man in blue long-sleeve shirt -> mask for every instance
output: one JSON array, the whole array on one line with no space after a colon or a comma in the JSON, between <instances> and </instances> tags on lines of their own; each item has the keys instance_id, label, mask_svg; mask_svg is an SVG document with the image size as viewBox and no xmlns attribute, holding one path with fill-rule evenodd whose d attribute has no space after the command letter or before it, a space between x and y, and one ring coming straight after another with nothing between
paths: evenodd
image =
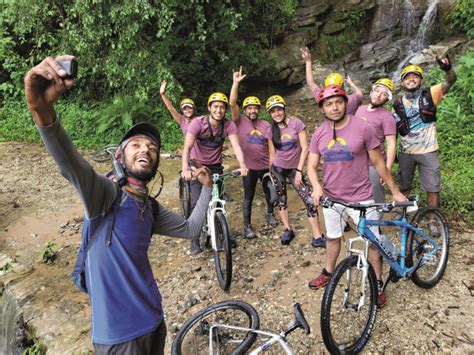
<instances>
[{"instance_id":1,"label":"man in blue long-sleeve shirt","mask_svg":"<svg viewBox=\"0 0 474 355\"><path fill-rule=\"evenodd\" d=\"M74 84L73 79L67 79L65 71L57 61L73 59L72 55L54 58L47 58L28 72L25 78L25 91L27 103L46 147L56 162L61 173L79 192L85 209L83 237L78 260L85 260L83 264L77 263L74 271L80 271L82 265L85 277L83 290L89 294L92 311L92 340L96 354L163 354L166 332L160 293L154 279L147 254L152 234L158 234L193 239L198 237L209 201L210 192L202 194L192 215L186 220L155 202L148 195L147 184L154 176L159 165L160 137L158 130L150 124L142 123L134 126L122 138L116 156L126 176L124 187L119 187L114 180L96 173L88 162L84 160L72 143L56 116L54 105L63 92ZM211 181L207 168L200 168L193 171L193 176L203 184L203 189L210 189Z\"/></svg>"}]
</instances>

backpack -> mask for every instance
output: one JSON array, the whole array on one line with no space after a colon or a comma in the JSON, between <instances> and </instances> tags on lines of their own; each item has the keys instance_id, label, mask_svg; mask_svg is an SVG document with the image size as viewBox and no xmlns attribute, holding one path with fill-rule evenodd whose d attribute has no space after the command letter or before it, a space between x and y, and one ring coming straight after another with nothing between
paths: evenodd
<instances>
[{"instance_id":1,"label":"backpack","mask_svg":"<svg viewBox=\"0 0 474 355\"><path fill-rule=\"evenodd\" d=\"M102 219L91 237L87 239L87 228L83 225L82 236L82 241L77 256L76 264L72 273L72 281L83 293L88 293L86 282L85 264L88 252L93 243L97 238L97 237L104 228L107 228L106 233L106 244L110 246L112 231L114 226L116 214L120 205L123 193L122 189L116 184L117 190L117 195L110 210ZM155 199L150 197L150 199L152 206L152 211L154 222L157 219L159 211L159 204Z\"/></svg>"}]
</instances>

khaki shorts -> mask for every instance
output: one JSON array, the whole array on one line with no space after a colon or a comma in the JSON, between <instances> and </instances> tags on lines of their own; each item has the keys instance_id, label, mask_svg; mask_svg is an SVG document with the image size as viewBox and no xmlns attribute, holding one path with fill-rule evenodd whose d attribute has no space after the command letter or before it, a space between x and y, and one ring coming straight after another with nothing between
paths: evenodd
<instances>
[{"instance_id":1,"label":"khaki shorts","mask_svg":"<svg viewBox=\"0 0 474 355\"><path fill-rule=\"evenodd\" d=\"M414 175L416 166L419 166L420 182L421 189L428 192L440 192L440 165L438 155L438 151L422 154L408 154L399 152L398 157L399 167L398 172L398 176L400 183L400 190L404 191L412 189Z\"/></svg>"},{"instance_id":2,"label":"khaki shorts","mask_svg":"<svg viewBox=\"0 0 474 355\"><path fill-rule=\"evenodd\" d=\"M356 226L359 222L360 211L350 208L345 207L339 204L335 204L330 208L323 208L323 213L325 222L326 230L326 234L327 238L331 239L335 239L340 238L343 234L344 227L350 216ZM379 218L379 214L375 208L367 209L366 217L367 219L378 220ZM370 228L370 230L377 236L380 234L378 225ZM366 201L360 201L360 203L374 203L374 200L368 200Z\"/></svg>"}]
</instances>

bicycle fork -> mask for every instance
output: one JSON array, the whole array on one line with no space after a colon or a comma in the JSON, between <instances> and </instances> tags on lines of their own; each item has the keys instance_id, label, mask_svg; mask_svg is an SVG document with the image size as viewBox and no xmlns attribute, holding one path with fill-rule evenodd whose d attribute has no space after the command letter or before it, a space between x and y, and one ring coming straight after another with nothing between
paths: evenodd
<instances>
[{"instance_id":1,"label":"bicycle fork","mask_svg":"<svg viewBox=\"0 0 474 355\"><path fill-rule=\"evenodd\" d=\"M352 272L350 268L346 271L346 286L344 292L343 303L345 307L353 309L357 311L361 309L365 305L366 295L365 286L368 275L369 269L369 264L367 260L369 241L359 236L355 238L350 238L348 242L348 256L358 255L357 269L361 271L362 275L360 281L359 300L357 304L351 303L349 301L350 292L352 275L351 274ZM363 249L358 249L352 246L356 242L360 242L364 243Z\"/></svg>"}]
</instances>

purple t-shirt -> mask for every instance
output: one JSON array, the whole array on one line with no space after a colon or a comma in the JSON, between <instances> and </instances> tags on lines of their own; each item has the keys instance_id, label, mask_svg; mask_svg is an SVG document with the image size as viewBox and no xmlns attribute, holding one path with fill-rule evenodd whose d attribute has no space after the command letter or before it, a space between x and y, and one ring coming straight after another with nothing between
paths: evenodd
<instances>
[{"instance_id":1,"label":"purple t-shirt","mask_svg":"<svg viewBox=\"0 0 474 355\"><path fill-rule=\"evenodd\" d=\"M196 137L196 139L193 147L194 156L191 157L206 165L218 164L222 163L223 140L219 143L219 137L226 137L230 135L237 135L237 129L234 122L223 119L223 123L216 127L213 127L208 124L208 116L205 115L194 118L189 125L187 130L187 134L190 134ZM210 129L212 128L213 138L210 133Z\"/></svg>"},{"instance_id":2,"label":"purple t-shirt","mask_svg":"<svg viewBox=\"0 0 474 355\"><path fill-rule=\"evenodd\" d=\"M239 142L243 152L246 165L248 169L255 170L263 170L269 168L268 132L271 131L271 126L269 122L258 119L253 122L247 117L245 115L241 115L239 120L236 123L239 138Z\"/></svg>"},{"instance_id":3,"label":"purple t-shirt","mask_svg":"<svg viewBox=\"0 0 474 355\"><path fill-rule=\"evenodd\" d=\"M373 111L368 111L368 105L363 105L358 108L355 114L358 117L369 122L374 129L375 136L380 145L380 149L384 159L386 158L385 154L385 150L384 146L385 136L392 135L396 135L396 121L391 112L382 107L377 108Z\"/></svg>"},{"instance_id":4,"label":"purple t-shirt","mask_svg":"<svg viewBox=\"0 0 474 355\"><path fill-rule=\"evenodd\" d=\"M275 157L273 161L273 165L281 168L290 169L294 169L298 167L301 151L301 147L298 135L299 132L305 129L304 123L299 119L295 117L290 117L287 127L280 129L281 146L279 149L275 146L276 152ZM268 132L267 138L272 140L272 128Z\"/></svg>"},{"instance_id":5,"label":"purple t-shirt","mask_svg":"<svg viewBox=\"0 0 474 355\"><path fill-rule=\"evenodd\" d=\"M195 118L196 117L191 117L191 119L190 120L186 119L184 115L180 115L179 120L179 126L183 134L183 136L185 136L187 132L187 130L191 122L191 120Z\"/></svg>"},{"instance_id":6,"label":"purple t-shirt","mask_svg":"<svg viewBox=\"0 0 474 355\"><path fill-rule=\"evenodd\" d=\"M377 148L380 144L375 136L373 129L368 122L349 114L349 122L342 128L336 130L336 141L333 140L333 129L330 125L328 120L325 120L320 127L318 127L312 137L310 145L310 153L319 154L323 160L323 190L325 195L336 200L348 202L358 202L373 199L372 185L369 179L368 165L369 163L368 151Z\"/></svg>"},{"instance_id":7,"label":"purple t-shirt","mask_svg":"<svg viewBox=\"0 0 474 355\"><path fill-rule=\"evenodd\" d=\"M363 101L363 97L364 96L353 93L354 94L349 94L347 95L348 99L346 113L352 115L354 115L360 105L361 105ZM322 89L316 89L313 91L313 95L316 100L317 96L321 90Z\"/></svg>"}]
</instances>

